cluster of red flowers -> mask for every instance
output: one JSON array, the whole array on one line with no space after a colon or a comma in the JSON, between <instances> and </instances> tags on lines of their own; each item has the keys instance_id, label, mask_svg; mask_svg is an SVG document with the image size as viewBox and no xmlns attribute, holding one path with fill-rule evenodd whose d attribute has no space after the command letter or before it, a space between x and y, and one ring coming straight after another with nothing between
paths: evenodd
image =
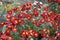
<instances>
[{"instance_id":1,"label":"cluster of red flowers","mask_svg":"<svg viewBox=\"0 0 60 40\"><path fill-rule=\"evenodd\" d=\"M48 2L55 2L60 3L60 0L48 0Z\"/></svg>"},{"instance_id":2,"label":"cluster of red flowers","mask_svg":"<svg viewBox=\"0 0 60 40\"><path fill-rule=\"evenodd\" d=\"M30 36L37 37L38 35L37 31L35 30L22 30L20 33L20 34L22 37L26 37L30 35Z\"/></svg>"},{"instance_id":3,"label":"cluster of red flowers","mask_svg":"<svg viewBox=\"0 0 60 40\"><path fill-rule=\"evenodd\" d=\"M0 27L4 26L2 25L7 25L6 30L4 33L5 35L4 36L6 35L10 36L10 32L12 29L13 32L17 32L18 28L16 28L16 25L21 24L25 24L25 20L23 19L29 20L30 22L30 19L32 23L39 27L40 25L40 23L51 22L52 26L52 27L54 30L58 30L58 27L60 27L60 23L59 25L60 19L60 14L56 14L56 13L52 11L48 12L47 11L49 7L48 5L48 7L44 7L45 12L42 12L41 15L38 11L38 8L34 7L33 12L28 13L23 11L28 11L31 7L32 6L31 2L27 2L27 3L22 5L21 8L18 7L7 11L6 20L7 21L5 21L1 23L0 22ZM25 37L30 35L36 37L38 36L38 33L34 30L22 30L20 33L21 36ZM48 36L50 33L49 29L42 29L41 32L40 32L43 37L46 37L48 33ZM35 17L40 17L40 16L42 17L38 20L31 20ZM60 31L57 31L56 34L58 36L60 36ZM17 15L13 15L14 12L17 12ZM2 39L3 34L1 37ZM52 39L54 40L53 36ZM40 5L39 4L39 6L40 6ZM3 38L4 38L4 37L3 37Z\"/></svg>"},{"instance_id":4,"label":"cluster of red flowers","mask_svg":"<svg viewBox=\"0 0 60 40\"><path fill-rule=\"evenodd\" d=\"M59 27L60 24L57 22L60 22L60 14L57 14L52 11L48 12L43 12L41 16L44 17L40 19L42 19L42 22L51 22L52 26L56 26L56 29L58 25Z\"/></svg>"},{"instance_id":5,"label":"cluster of red flowers","mask_svg":"<svg viewBox=\"0 0 60 40\"><path fill-rule=\"evenodd\" d=\"M13 40L11 36L7 36L7 35L2 33L1 31L0 33L0 40Z\"/></svg>"}]
</instances>

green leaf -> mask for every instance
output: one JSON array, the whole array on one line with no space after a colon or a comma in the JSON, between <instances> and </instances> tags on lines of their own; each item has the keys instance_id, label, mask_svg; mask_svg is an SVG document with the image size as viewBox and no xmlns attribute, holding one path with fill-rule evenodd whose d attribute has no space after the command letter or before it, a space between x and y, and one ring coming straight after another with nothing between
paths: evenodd
<instances>
[{"instance_id":1,"label":"green leaf","mask_svg":"<svg viewBox=\"0 0 60 40\"><path fill-rule=\"evenodd\" d=\"M50 29L50 36L55 36L55 30L51 28Z\"/></svg>"},{"instance_id":2,"label":"green leaf","mask_svg":"<svg viewBox=\"0 0 60 40\"><path fill-rule=\"evenodd\" d=\"M19 32L23 29L25 29L25 25L21 24L22 25L17 25L18 31Z\"/></svg>"},{"instance_id":3,"label":"green leaf","mask_svg":"<svg viewBox=\"0 0 60 40\"><path fill-rule=\"evenodd\" d=\"M4 25L2 29L3 34L6 30L6 25Z\"/></svg>"},{"instance_id":4,"label":"green leaf","mask_svg":"<svg viewBox=\"0 0 60 40\"><path fill-rule=\"evenodd\" d=\"M31 30L32 28L33 30L34 25L31 23L33 22L31 22L27 20L26 19L25 24L27 24Z\"/></svg>"},{"instance_id":5,"label":"green leaf","mask_svg":"<svg viewBox=\"0 0 60 40\"><path fill-rule=\"evenodd\" d=\"M15 32L11 31L11 36L15 39L13 40L17 40L21 37L20 36L19 32L13 33Z\"/></svg>"},{"instance_id":6,"label":"green leaf","mask_svg":"<svg viewBox=\"0 0 60 40\"><path fill-rule=\"evenodd\" d=\"M43 28L47 28L48 27L44 24L39 25Z\"/></svg>"},{"instance_id":7,"label":"green leaf","mask_svg":"<svg viewBox=\"0 0 60 40\"><path fill-rule=\"evenodd\" d=\"M60 27L58 27L58 30L60 30Z\"/></svg>"}]
</instances>

